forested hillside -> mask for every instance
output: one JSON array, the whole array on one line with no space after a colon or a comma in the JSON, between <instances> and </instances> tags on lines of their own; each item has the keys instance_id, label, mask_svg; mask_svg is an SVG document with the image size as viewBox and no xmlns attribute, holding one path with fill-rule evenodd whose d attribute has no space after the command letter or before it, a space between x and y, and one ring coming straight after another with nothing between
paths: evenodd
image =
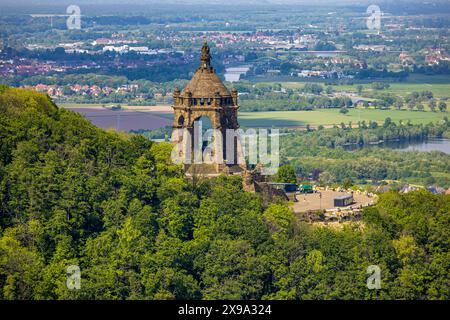
<instances>
[{"instance_id":1,"label":"forested hillside","mask_svg":"<svg viewBox=\"0 0 450 320\"><path fill-rule=\"evenodd\" d=\"M0 299L381 299L449 299L450 241L450 197L419 191L405 195L392 192L382 195L378 205L365 211L363 222L335 229L311 225L298 221L285 203L274 203L264 210L259 195L243 192L240 177L222 177L211 180L186 180L179 167L170 163L171 145L153 143L142 136L119 134L98 129L77 114L57 107L47 96L29 91L0 87ZM366 268L371 265L379 265L382 273L382 290L368 290ZM71 265L79 265L81 270L81 290L70 290L66 288L67 268Z\"/></svg>"}]
</instances>

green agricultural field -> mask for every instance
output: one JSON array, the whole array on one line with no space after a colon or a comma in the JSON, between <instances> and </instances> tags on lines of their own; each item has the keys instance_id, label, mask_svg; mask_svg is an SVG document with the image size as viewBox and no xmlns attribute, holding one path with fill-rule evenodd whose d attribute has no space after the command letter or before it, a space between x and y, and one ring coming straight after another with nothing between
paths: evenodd
<instances>
[{"instance_id":1,"label":"green agricultural field","mask_svg":"<svg viewBox=\"0 0 450 320\"><path fill-rule=\"evenodd\" d=\"M421 76L423 77L416 76L415 78L411 77L411 81L399 83L390 83L390 88L379 92L390 93L404 97L413 92L431 91L436 98L450 98L450 79L447 77L431 77ZM352 85L336 85L332 86L335 92L340 92L338 91L352 92L356 93L358 84ZM285 88L296 89L303 88L307 82L278 82ZM363 83L364 91L362 92L372 92L371 83ZM267 84L273 84L277 82L261 82L260 85ZM323 85L325 84L322 82L312 82Z\"/></svg>"},{"instance_id":2,"label":"green agricultural field","mask_svg":"<svg viewBox=\"0 0 450 320\"><path fill-rule=\"evenodd\" d=\"M429 83L413 84L415 83L393 83L390 88L385 91L404 97L413 92L430 91L433 93L434 97L439 98L446 98L450 97L450 83L443 84Z\"/></svg>"},{"instance_id":3,"label":"green agricultural field","mask_svg":"<svg viewBox=\"0 0 450 320\"><path fill-rule=\"evenodd\" d=\"M263 112L239 112L239 122L241 126L246 127L302 127L308 125L314 126L340 124L344 122L347 126L350 121L355 125L359 121L375 121L381 123L389 116L396 123L402 121L406 122L409 120L414 124L425 124L442 120L445 116L450 117L450 112L443 113L437 112L399 111L395 110L353 109L349 109L349 113L345 115L341 114L338 109L321 109L310 111L285 111ZM173 120L173 113L162 113L154 112L153 114L166 119Z\"/></svg>"},{"instance_id":4,"label":"green agricultural field","mask_svg":"<svg viewBox=\"0 0 450 320\"><path fill-rule=\"evenodd\" d=\"M345 115L340 113L338 109L319 109L311 111L285 111L263 112L243 112L239 113L239 123L244 127L303 127L309 124L312 126L324 125L324 126L344 123L347 125L351 122L356 125L358 121L375 121L381 123L389 116L395 122L403 121L406 122L409 120L414 124L434 122L441 120L446 116L450 118L450 112L443 113L439 112L428 112L388 110L362 109L349 109L349 113ZM76 108L92 108L102 106L98 104L77 104L69 103L67 104L60 104L60 106ZM152 114L169 120L173 119L173 113L153 111Z\"/></svg>"},{"instance_id":5,"label":"green agricultural field","mask_svg":"<svg viewBox=\"0 0 450 320\"><path fill-rule=\"evenodd\" d=\"M389 110L378 110L350 109L348 114L344 115L339 112L339 109L322 109L311 111L292 111L258 112L243 112L239 114L239 121L242 126L247 127L274 127L305 126L308 124L313 126L324 125L330 125L343 123L347 124L351 121L354 125L359 121L372 121L383 122L388 116L395 122L403 121L406 122L409 120L414 124L434 122L441 120L446 116L448 117L449 113L405 111Z\"/></svg>"}]
</instances>

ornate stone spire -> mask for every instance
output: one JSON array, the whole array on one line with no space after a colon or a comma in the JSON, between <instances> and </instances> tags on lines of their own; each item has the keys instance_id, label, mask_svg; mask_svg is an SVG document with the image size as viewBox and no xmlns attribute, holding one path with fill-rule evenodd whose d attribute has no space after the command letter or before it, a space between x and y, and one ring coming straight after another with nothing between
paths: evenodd
<instances>
[{"instance_id":1,"label":"ornate stone spire","mask_svg":"<svg viewBox=\"0 0 450 320\"><path fill-rule=\"evenodd\" d=\"M204 105L204 100L200 99L208 99L206 105L212 101L211 99L217 98L216 95L218 92L220 99L222 99L219 105L227 106L232 104L231 98L231 94L215 71L211 64L211 56L210 49L206 40L200 52L200 59L201 63L192 78L180 94L180 97L186 98L186 93L190 91L191 97L195 100L195 104Z\"/></svg>"},{"instance_id":2,"label":"ornate stone spire","mask_svg":"<svg viewBox=\"0 0 450 320\"><path fill-rule=\"evenodd\" d=\"M206 40L205 40L204 44L202 48L201 55L201 68L204 69L210 69L211 67L211 58L210 49Z\"/></svg>"}]
</instances>

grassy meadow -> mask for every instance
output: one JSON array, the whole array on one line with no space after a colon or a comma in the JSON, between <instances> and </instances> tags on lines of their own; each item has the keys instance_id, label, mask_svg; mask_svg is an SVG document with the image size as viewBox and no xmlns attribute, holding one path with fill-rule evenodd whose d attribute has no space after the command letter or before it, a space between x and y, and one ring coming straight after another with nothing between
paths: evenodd
<instances>
[{"instance_id":1,"label":"grassy meadow","mask_svg":"<svg viewBox=\"0 0 450 320\"><path fill-rule=\"evenodd\" d=\"M423 124L440 121L445 117L450 117L450 112L440 113L442 112L424 112L404 110L386 110L366 109L358 108L356 109L350 108L348 114L342 114L339 109L318 109L311 111L284 111L262 112L239 112L239 122L241 126L246 127L303 127L307 125L315 126L324 125L324 126L345 123L347 126L349 122L355 124L359 121L375 121L381 123L389 116L396 123L401 121L405 122L410 121L414 124ZM160 118L172 120L174 114L166 112L159 112L159 109L150 106L148 107L140 107L139 114L142 114L142 109L146 109L145 114L151 114ZM97 104L61 104L67 108L97 108L102 105ZM151 121L150 117L147 121ZM129 112L133 113L130 109Z\"/></svg>"},{"instance_id":2,"label":"grassy meadow","mask_svg":"<svg viewBox=\"0 0 450 320\"><path fill-rule=\"evenodd\" d=\"M430 91L433 93L434 97L439 99L446 98L450 98L450 82L446 83L432 83L434 82L426 83L428 82L420 83L405 83L390 83L390 88L378 92L381 93L389 93L400 96L404 98L409 94L413 92ZM355 84L351 85L332 85L334 91L339 92L348 92L357 93L357 86L360 84ZM298 89L303 88L306 82L279 82L283 87L293 89ZM368 93L373 91L370 84L361 84L364 88L363 93ZM266 82L261 84L272 84L276 82ZM324 84L318 82L316 84Z\"/></svg>"},{"instance_id":3,"label":"grassy meadow","mask_svg":"<svg viewBox=\"0 0 450 320\"><path fill-rule=\"evenodd\" d=\"M249 127L271 127L304 126L308 124L313 126L324 125L330 125L343 123L348 124L350 121L355 124L359 121L370 121L383 122L388 116L396 123L401 121L405 122L410 121L414 124L424 124L441 120L446 116L449 117L449 112L442 113L440 112L428 112L388 110L360 109L349 109L349 113L345 115L339 112L339 109L320 109L311 111L285 111L263 112L243 112L239 114L239 121L242 126Z\"/></svg>"}]
</instances>

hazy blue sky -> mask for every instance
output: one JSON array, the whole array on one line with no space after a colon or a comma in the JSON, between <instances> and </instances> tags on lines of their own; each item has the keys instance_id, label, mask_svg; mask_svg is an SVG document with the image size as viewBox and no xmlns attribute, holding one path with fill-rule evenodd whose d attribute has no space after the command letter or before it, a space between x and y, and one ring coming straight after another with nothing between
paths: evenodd
<instances>
[{"instance_id":1,"label":"hazy blue sky","mask_svg":"<svg viewBox=\"0 0 450 320\"><path fill-rule=\"evenodd\" d=\"M418 10L422 10L424 6L435 7L431 3L440 3L450 6L450 0L0 0L0 15L6 14L55 13L59 13L64 12L68 5L79 5L85 14L142 14L151 10L159 8L171 8L166 5L178 4L191 5L225 5L229 7L241 5L251 5L251 7L258 5L311 5L319 7L325 5L343 5L354 4L364 6L371 4L377 4L392 11L392 6L414 12ZM421 3L418 7L413 3ZM443 10L440 5L438 10ZM450 8L443 11L449 12Z\"/></svg>"},{"instance_id":2,"label":"hazy blue sky","mask_svg":"<svg viewBox=\"0 0 450 320\"><path fill-rule=\"evenodd\" d=\"M36 5L55 5L63 3L84 4L123 4L127 3L134 4L156 4L154 3L163 4L172 3L195 4L210 4L214 3L221 4L298 4L335 4L358 3L364 4L369 3L384 3L389 2L394 3L405 2L403 3L420 2L425 2L421 0L229 0L225 1L221 0L0 0L0 4L15 5L25 5L29 4ZM430 0L428 2L448 2L448 0Z\"/></svg>"}]
</instances>

